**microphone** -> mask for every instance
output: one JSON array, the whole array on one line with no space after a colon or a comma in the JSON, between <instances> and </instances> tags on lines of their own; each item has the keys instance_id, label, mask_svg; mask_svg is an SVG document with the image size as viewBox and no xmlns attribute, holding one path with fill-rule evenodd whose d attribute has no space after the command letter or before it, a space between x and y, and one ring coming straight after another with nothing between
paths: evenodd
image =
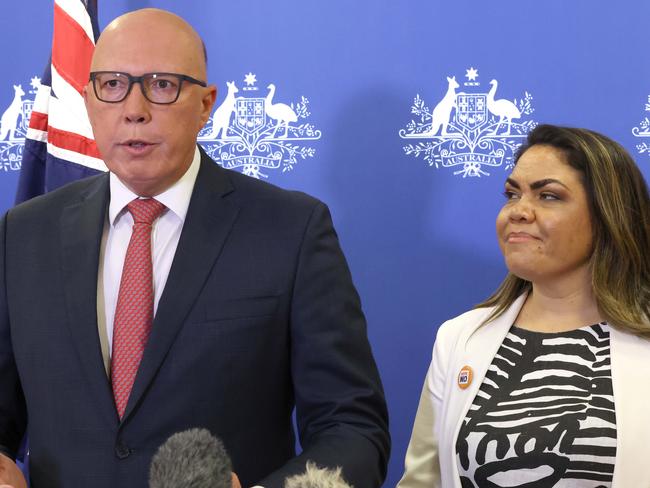
<instances>
[{"instance_id":1,"label":"microphone","mask_svg":"<svg viewBox=\"0 0 650 488\"><path fill-rule=\"evenodd\" d=\"M221 441L215 437L206 429L195 428L172 435L165 443L161 445L151 462L149 476L149 488L232 488L232 466L231 461Z\"/></svg>"},{"instance_id":2,"label":"microphone","mask_svg":"<svg viewBox=\"0 0 650 488\"><path fill-rule=\"evenodd\" d=\"M305 473L292 476L285 480L284 488L354 488L343 479L341 472L341 466L334 469L321 468L317 466L309 460L306 465L306 469Z\"/></svg>"}]
</instances>

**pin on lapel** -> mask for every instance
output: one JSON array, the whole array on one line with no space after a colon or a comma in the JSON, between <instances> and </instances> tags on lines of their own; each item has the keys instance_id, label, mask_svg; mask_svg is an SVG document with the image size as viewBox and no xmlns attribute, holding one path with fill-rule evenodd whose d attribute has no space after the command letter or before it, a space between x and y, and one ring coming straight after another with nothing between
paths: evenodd
<instances>
[{"instance_id":1,"label":"pin on lapel","mask_svg":"<svg viewBox=\"0 0 650 488\"><path fill-rule=\"evenodd\" d=\"M465 365L461 369L458 375L457 381L460 388L464 390L470 386L473 378L473 372L470 366Z\"/></svg>"}]
</instances>

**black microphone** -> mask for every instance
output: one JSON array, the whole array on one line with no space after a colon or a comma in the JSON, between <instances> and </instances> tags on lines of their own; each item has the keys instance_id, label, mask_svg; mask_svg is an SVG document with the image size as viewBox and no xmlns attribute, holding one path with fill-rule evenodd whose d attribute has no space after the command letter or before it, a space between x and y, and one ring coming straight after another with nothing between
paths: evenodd
<instances>
[{"instance_id":1,"label":"black microphone","mask_svg":"<svg viewBox=\"0 0 650 488\"><path fill-rule=\"evenodd\" d=\"M232 464L222 442L205 429L194 428L172 435L158 450L151 462L149 477L149 488L232 488Z\"/></svg>"},{"instance_id":2,"label":"black microphone","mask_svg":"<svg viewBox=\"0 0 650 488\"><path fill-rule=\"evenodd\" d=\"M310 461L306 465L306 469L305 473L292 476L285 480L284 488L353 488L343 478L341 472L341 467L335 469L321 468Z\"/></svg>"}]
</instances>

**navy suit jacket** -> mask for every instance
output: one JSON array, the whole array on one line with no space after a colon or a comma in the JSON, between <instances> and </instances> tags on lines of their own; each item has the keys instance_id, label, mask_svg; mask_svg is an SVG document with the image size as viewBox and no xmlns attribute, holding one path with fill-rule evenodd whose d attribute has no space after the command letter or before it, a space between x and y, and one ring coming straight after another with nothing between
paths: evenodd
<instances>
[{"instance_id":1,"label":"navy suit jacket","mask_svg":"<svg viewBox=\"0 0 650 488\"><path fill-rule=\"evenodd\" d=\"M302 471L307 458L322 466L342 466L345 478L357 488L378 487L384 478L389 448L386 407L378 374L367 339L364 316L326 206L305 194L289 191L222 169L204 154L180 240L124 417L118 420L109 381L103 366L98 334L96 305L99 251L109 198L108 174L82 180L9 210L0 227L0 449L13 457L27 425L30 442L30 475L33 488L145 488L151 456L170 434L193 427L204 427L223 440L244 487L259 483L268 488L281 487L285 476ZM295 458L292 418L294 405L303 453Z\"/></svg>"}]
</instances>

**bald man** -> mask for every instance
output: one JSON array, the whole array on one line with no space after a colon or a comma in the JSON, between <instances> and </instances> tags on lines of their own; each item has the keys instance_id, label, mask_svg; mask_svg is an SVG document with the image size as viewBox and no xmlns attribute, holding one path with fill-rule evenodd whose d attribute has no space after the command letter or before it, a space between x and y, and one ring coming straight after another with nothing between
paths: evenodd
<instances>
[{"instance_id":1,"label":"bald man","mask_svg":"<svg viewBox=\"0 0 650 488\"><path fill-rule=\"evenodd\" d=\"M386 409L381 385L366 335L365 319L326 206L305 194L286 191L219 167L196 144L197 135L210 116L217 89L208 83L202 40L183 19L162 10L144 9L117 18L105 29L97 44L84 96L97 145L110 172L75 183L11 209L0 223L0 451L0 483L25 486L12 460L27 428L30 442L30 475L32 488L145 488L150 461L158 446L175 432L203 426L223 440L243 486L282 487L287 476L304 471L308 459L323 467L342 466L345 479L357 488L381 486L389 450ZM292 415L294 407L302 451L296 456Z\"/></svg>"}]
</instances>

